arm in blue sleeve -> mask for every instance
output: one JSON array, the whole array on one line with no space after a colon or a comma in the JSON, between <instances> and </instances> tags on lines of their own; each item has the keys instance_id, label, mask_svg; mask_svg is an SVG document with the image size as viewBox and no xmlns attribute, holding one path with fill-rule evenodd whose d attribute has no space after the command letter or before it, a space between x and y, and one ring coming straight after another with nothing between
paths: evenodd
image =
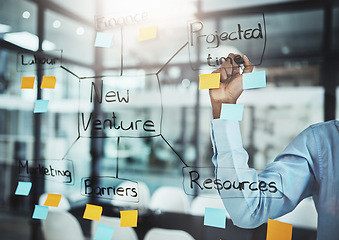
<instances>
[{"instance_id":1,"label":"arm in blue sleeve","mask_svg":"<svg viewBox=\"0 0 339 240\"><path fill-rule=\"evenodd\" d=\"M238 121L231 121L219 119L214 119L211 125L211 135L214 152L212 161L215 166L215 170L216 178L227 178L226 173L230 175L229 168L239 181L256 182L264 181L268 182L277 180L277 176L280 176L281 182L281 186L277 187L281 197L279 198L271 198L266 196L260 191L242 191L242 198L234 198L226 191L218 191L228 212L234 224L240 227L247 228L253 228L259 226L264 223L270 218L276 218L285 214L293 210L302 199L311 195L315 181L314 175L312 170L313 166L312 162L317 156L315 152L317 148L311 128L306 129L293 140L282 153L278 155L274 162L268 165L265 170L258 174L256 170L248 167L248 155L242 144L240 130Z\"/></svg>"}]
</instances>

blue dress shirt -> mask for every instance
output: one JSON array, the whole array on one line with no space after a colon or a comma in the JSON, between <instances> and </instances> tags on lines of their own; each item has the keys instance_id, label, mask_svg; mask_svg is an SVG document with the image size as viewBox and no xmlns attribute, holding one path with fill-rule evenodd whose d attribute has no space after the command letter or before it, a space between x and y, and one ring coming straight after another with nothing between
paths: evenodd
<instances>
[{"instance_id":1,"label":"blue dress shirt","mask_svg":"<svg viewBox=\"0 0 339 240\"><path fill-rule=\"evenodd\" d=\"M254 228L264 223L269 219L273 219L292 211L300 201L307 197L312 196L318 213L318 223L317 236L318 240L339 239L339 121L331 121L312 125L299 134L273 162L267 166L265 170L258 174L255 169L250 169L247 164L248 155L242 145L239 122L219 119L214 119L211 124L211 135L214 152L212 160L215 167L216 178L225 178L229 171L222 171L226 169L233 169L239 180L245 180L249 182L258 182L262 181L269 182L277 179L277 175L281 176L281 186L276 187L282 197L278 198L265 197L261 191L243 192L243 198L232 198L227 191L218 191L234 224L244 228ZM236 169L248 169L239 171Z\"/></svg>"}]
</instances>

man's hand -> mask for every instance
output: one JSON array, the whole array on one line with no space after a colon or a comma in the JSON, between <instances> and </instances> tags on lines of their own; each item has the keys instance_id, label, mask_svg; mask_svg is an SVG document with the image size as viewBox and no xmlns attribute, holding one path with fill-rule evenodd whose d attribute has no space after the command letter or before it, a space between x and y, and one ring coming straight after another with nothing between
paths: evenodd
<instances>
[{"instance_id":1,"label":"man's hand","mask_svg":"<svg viewBox=\"0 0 339 240\"><path fill-rule=\"evenodd\" d=\"M227 61L223 62L219 69L216 70L212 73L220 73L220 87L217 89L210 89L209 91L212 107L213 118L215 119L220 118L221 108L222 104L225 103L231 104L235 104L237 100L243 91L243 87L242 76L240 73L240 67L234 60L235 55L232 53L230 53L227 58ZM253 65L245 55L243 57L244 63L244 67L243 73L250 73L253 69Z\"/></svg>"}]
</instances>

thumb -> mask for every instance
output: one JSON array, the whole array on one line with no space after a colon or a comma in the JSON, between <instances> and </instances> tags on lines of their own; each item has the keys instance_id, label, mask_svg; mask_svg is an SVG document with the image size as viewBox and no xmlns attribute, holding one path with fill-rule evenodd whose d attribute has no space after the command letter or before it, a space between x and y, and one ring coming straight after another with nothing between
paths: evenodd
<instances>
[{"instance_id":1,"label":"thumb","mask_svg":"<svg viewBox=\"0 0 339 240\"><path fill-rule=\"evenodd\" d=\"M251 63L246 55L243 56L244 63L245 64L243 64L245 68L244 67L243 73L249 73L253 71L254 65Z\"/></svg>"}]
</instances>

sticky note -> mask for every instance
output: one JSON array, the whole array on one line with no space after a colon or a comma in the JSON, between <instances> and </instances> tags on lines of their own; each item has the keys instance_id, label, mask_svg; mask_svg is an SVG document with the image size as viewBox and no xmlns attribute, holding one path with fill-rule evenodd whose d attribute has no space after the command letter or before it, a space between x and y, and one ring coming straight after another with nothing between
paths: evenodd
<instances>
[{"instance_id":1,"label":"sticky note","mask_svg":"<svg viewBox=\"0 0 339 240\"><path fill-rule=\"evenodd\" d=\"M293 225L291 224L285 223L270 219L268 219L267 229L267 233L266 240L291 240L292 238L292 231Z\"/></svg>"},{"instance_id":2,"label":"sticky note","mask_svg":"<svg viewBox=\"0 0 339 240\"><path fill-rule=\"evenodd\" d=\"M57 207L58 207L59 204L62 196L61 194L50 194L50 192L47 196L47 198L44 204L44 206Z\"/></svg>"},{"instance_id":3,"label":"sticky note","mask_svg":"<svg viewBox=\"0 0 339 240\"><path fill-rule=\"evenodd\" d=\"M37 219L46 219L48 214L48 207L46 206L35 205L34 213L33 214L32 218Z\"/></svg>"},{"instance_id":4,"label":"sticky note","mask_svg":"<svg viewBox=\"0 0 339 240\"><path fill-rule=\"evenodd\" d=\"M151 39L156 38L157 34L157 26L149 26L151 27L140 28L139 31L139 41L142 41Z\"/></svg>"},{"instance_id":5,"label":"sticky note","mask_svg":"<svg viewBox=\"0 0 339 240\"><path fill-rule=\"evenodd\" d=\"M83 218L91 220L99 221L103 210L104 209L100 206L90 204L86 204L85 212L84 213Z\"/></svg>"},{"instance_id":6,"label":"sticky note","mask_svg":"<svg viewBox=\"0 0 339 240\"><path fill-rule=\"evenodd\" d=\"M114 228L113 227L101 224L98 224L98 227L96 233L94 237L94 240L111 240L114 232Z\"/></svg>"},{"instance_id":7,"label":"sticky note","mask_svg":"<svg viewBox=\"0 0 339 240\"><path fill-rule=\"evenodd\" d=\"M243 118L244 105L242 104L222 104L220 119L233 120L242 120Z\"/></svg>"},{"instance_id":8,"label":"sticky note","mask_svg":"<svg viewBox=\"0 0 339 240\"><path fill-rule=\"evenodd\" d=\"M137 227L138 213L138 211L136 210L129 210L127 211L120 211L121 220L120 223L120 227Z\"/></svg>"},{"instance_id":9,"label":"sticky note","mask_svg":"<svg viewBox=\"0 0 339 240\"><path fill-rule=\"evenodd\" d=\"M35 77L24 77L23 75L21 83L21 89L33 89L34 85L34 83Z\"/></svg>"},{"instance_id":10,"label":"sticky note","mask_svg":"<svg viewBox=\"0 0 339 240\"><path fill-rule=\"evenodd\" d=\"M43 100L39 99L41 100L36 100L33 112L36 113L42 113L47 112L47 111L49 100Z\"/></svg>"},{"instance_id":11,"label":"sticky note","mask_svg":"<svg viewBox=\"0 0 339 240\"><path fill-rule=\"evenodd\" d=\"M205 226L210 226L220 228L226 228L226 209L209 208L205 208L204 223Z\"/></svg>"},{"instance_id":12,"label":"sticky note","mask_svg":"<svg viewBox=\"0 0 339 240\"><path fill-rule=\"evenodd\" d=\"M111 47L113 39L113 34L110 33L98 32L97 33L94 46L96 47L109 48Z\"/></svg>"},{"instance_id":13,"label":"sticky note","mask_svg":"<svg viewBox=\"0 0 339 240\"><path fill-rule=\"evenodd\" d=\"M210 74L203 74L199 75L199 89L210 89L219 88L220 86L220 73L214 73Z\"/></svg>"},{"instance_id":14,"label":"sticky note","mask_svg":"<svg viewBox=\"0 0 339 240\"><path fill-rule=\"evenodd\" d=\"M32 186L32 183L30 182L20 182L19 180L15 193L15 195L19 195L28 196Z\"/></svg>"},{"instance_id":15,"label":"sticky note","mask_svg":"<svg viewBox=\"0 0 339 240\"><path fill-rule=\"evenodd\" d=\"M43 76L42 82L41 85L41 89L47 89L45 88L54 89L55 87L56 81L56 77L54 76Z\"/></svg>"},{"instance_id":16,"label":"sticky note","mask_svg":"<svg viewBox=\"0 0 339 240\"><path fill-rule=\"evenodd\" d=\"M261 88L266 87L266 73L265 71L262 71L258 72L245 73L241 76L243 76L243 89L246 90L246 89Z\"/></svg>"}]
</instances>

